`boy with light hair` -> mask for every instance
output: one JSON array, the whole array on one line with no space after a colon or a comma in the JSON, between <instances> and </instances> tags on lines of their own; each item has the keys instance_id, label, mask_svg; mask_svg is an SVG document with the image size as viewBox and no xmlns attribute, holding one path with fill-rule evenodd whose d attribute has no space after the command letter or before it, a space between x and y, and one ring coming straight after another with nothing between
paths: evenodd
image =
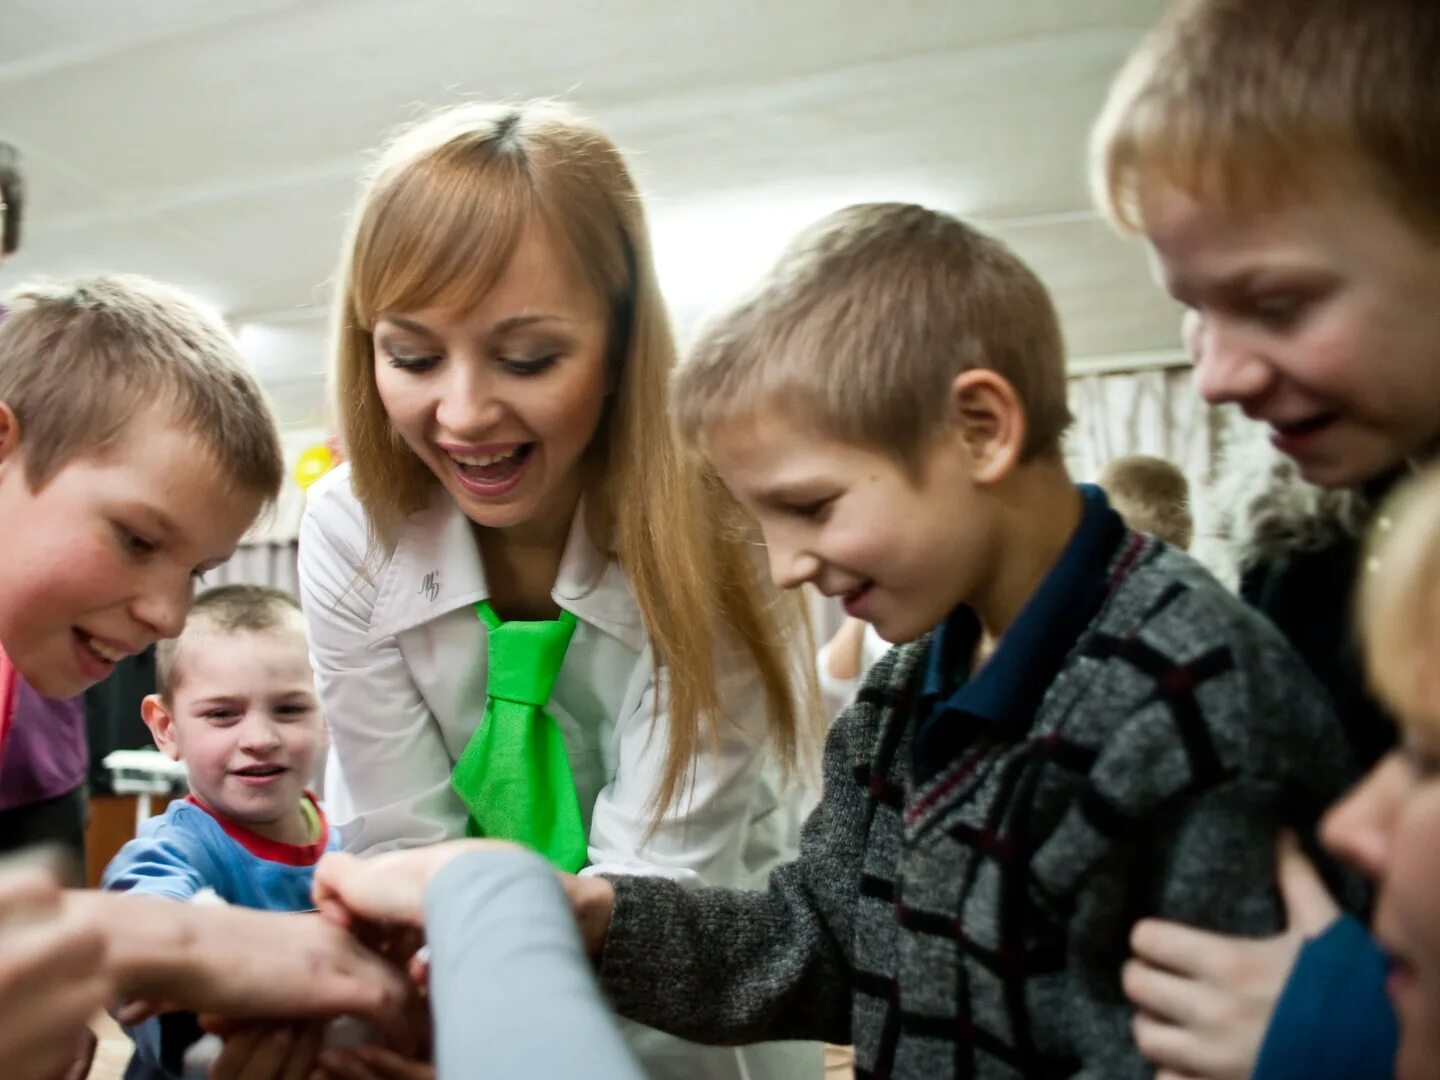
<instances>
[{"instance_id":1,"label":"boy with light hair","mask_svg":"<svg viewBox=\"0 0 1440 1080\"><path fill-rule=\"evenodd\" d=\"M67 697L108 676L120 658L181 632L196 576L226 560L263 505L275 496L283 474L279 440L262 394L224 329L182 293L142 278L112 276L32 286L13 295L0 331L0 730L8 718L17 676L48 696ZM195 909L144 898L61 891L53 878L34 871L0 875L0 1073L13 1078L46 1077L60 1072L96 1010L115 996L177 1002L199 1010L259 1014L367 1012L386 1023L406 995L402 980L343 934L312 920L259 912Z\"/></svg>"},{"instance_id":2,"label":"boy with light hair","mask_svg":"<svg viewBox=\"0 0 1440 1080\"><path fill-rule=\"evenodd\" d=\"M1276 632L1184 554L1126 528L1098 488L1073 485L1058 448L1069 418L1059 324L1045 287L1009 250L951 217L913 205L856 205L825 218L795 241L760 289L709 327L675 377L674 420L759 522L777 585L815 584L894 643L829 735L823 799L805 827L799 859L773 872L767 893L685 889L631 876L573 878L566 885L609 998L624 1015L692 1039L720 1044L801 1037L855 1043L857 1076L1141 1075L1119 975L1133 918L1162 912L1250 933L1277 926L1280 913L1266 878L1280 824L1307 826L1351 777L1336 721L1310 677ZM1319 767L1292 754L1296 743L1316 748Z\"/></svg>"},{"instance_id":3,"label":"boy with light hair","mask_svg":"<svg viewBox=\"0 0 1440 1080\"><path fill-rule=\"evenodd\" d=\"M1123 230L1144 235L1168 292L1193 311L1196 384L1209 402L1238 404L1312 485L1380 494L1414 463L1431 460L1440 441L1440 141L1440 5L1425 0L1184 0L1141 43L1115 82L1093 136L1094 187L1100 205ZM1335 916L1312 872L1284 857L1281 883L1308 874L1307 902L1290 908L1287 934L1252 942L1149 921L1136 930L1137 961L1127 985L1140 1009L1136 1031L1160 1068L1200 1077L1387 1076L1394 1047L1394 1023L1381 990L1385 965L1356 923ZM1301 576L1278 567L1263 590L1267 614L1305 616L1280 624L1336 699L1350 704L1365 697L1352 635L1316 635L1316 623L1348 624L1353 599L1350 573ZM1393 723L1379 708L1364 710L1376 728L1365 741L1371 761L1394 743ZM1328 553L1327 566L1354 560L1342 546Z\"/></svg>"}]
</instances>

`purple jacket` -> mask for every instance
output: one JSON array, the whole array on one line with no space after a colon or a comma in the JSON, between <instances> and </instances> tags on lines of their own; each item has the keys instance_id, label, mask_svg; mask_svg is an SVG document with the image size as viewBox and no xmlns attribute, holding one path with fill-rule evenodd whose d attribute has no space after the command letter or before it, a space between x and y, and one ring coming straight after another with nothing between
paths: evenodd
<instances>
[{"instance_id":1,"label":"purple jacket","mask_svg":"<svg viewBox=\"0 0 1440 1080\"><path fill-rule=\"evenodd\" d=\"M64 795L85 781L88 767L88 754L83 697L63 701L43 697L17 677L15 707L0 763L0 810L7 810Z\"/></svg>"}]
</instances>

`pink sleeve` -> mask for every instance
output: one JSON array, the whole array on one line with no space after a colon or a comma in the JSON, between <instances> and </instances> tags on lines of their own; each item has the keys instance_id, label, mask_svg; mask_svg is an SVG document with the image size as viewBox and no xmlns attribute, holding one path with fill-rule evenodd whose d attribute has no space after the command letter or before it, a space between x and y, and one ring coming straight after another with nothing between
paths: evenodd
<instances>
[{"instance_id":1,"label":"pink sleeve","mask_svg":"<svg viewBox=\"0 0 1440 1080\"><path fill-rule=\"evenodd\" d=\"M15 688L16 680L16 671L2 648L0 648L0 760L3 760L5 745L9 731L16 700Z\"/></svg>"}]
</instances>

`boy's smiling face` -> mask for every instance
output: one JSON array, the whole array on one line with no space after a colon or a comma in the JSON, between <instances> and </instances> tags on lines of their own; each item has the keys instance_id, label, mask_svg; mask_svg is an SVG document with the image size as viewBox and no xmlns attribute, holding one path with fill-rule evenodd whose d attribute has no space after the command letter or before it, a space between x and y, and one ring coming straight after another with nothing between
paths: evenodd
<instances>
[{"instance_id":1,"label":"boy's smiling face","mask_svg":"<svg viewBox=\"0 0 1440 1080\"><path fill-rule=\"evenodd\" d=\"M1379 476L1408 458L1429 457L1440 440L1440 242L1423 234L1377 197L1354 186L1332 188L1308 200L1241 212L1202 202L1173 186L1146 191L1141 203L1145 234L1169 292L1199 314L1190 336L1197 386L1210 403L1235 402L1252 419L1268 424L1275 447L1293 458L1308 481L1327 487L1349 486Z\"/></svg>"},{"instance_id":2,"label":"boy's smiling face","mask_svg":"<svg viewBox=\"0 0 1440 1080\"><path fill-rule=\"evenodd\" d=\"M174 683L168 704L153 696L145 702L145 718L161 750L173 759L185 761L191 792L223 816L272 839L293 843L304 842L300 798L313 779L325 736L322 716L316 696L303 620L298 610L276 626L261 630L220 631L202 614L180 641L175 659Z\"/></svg>"},{"instance_id":3,"label":"boy's smiling face","mask_svg":"<svg viewBox=\"0 0 1440 1080\"><path fill-rule=\"evenodd\" d=\"M78 457L64 464L39 491L32 490L24 472L24 434L8 409L0 405L0 606L0 641L19 672L40 694L69 698L109 675L119 657L138 652L158 639L180 633L196 574L225 562L261 508L261 496L237 489L189 431L158 408L131 420L128 428L107 450Z\"/></svg>"},{"instance_id":4,"label":"boy's smiling face","mask_svg":"<svg viewBox=\"0 0 1440 1080\"><path fill-rule=\"evenodd\" d=\"M791 588L810 582L826 595L841 598L847 613L871 623L883 639L897 643L915 639L942 621L956 605L970 601L992 562L990 521L979 499L965 512L966 493L976 489L957 439L940 438L925 452L918 475L912 477L893 459L874 451L821 436L770 410L721 422L705 434L705 452L729 489L758 521L763 532L773 579L778 587Z\"/></svg>"}]
</instances>

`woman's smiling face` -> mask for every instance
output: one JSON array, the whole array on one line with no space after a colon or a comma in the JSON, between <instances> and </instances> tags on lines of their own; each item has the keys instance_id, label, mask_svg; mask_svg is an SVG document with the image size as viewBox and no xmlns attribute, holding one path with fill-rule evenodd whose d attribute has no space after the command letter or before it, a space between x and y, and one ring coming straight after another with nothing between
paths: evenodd
<instances>
[{"instance_id":1,"label":"woman's smiling face","mask_svg":"<svg viewBox=\"0 0 1440 1080\"><path fill-rule=\"evenodd\" d=\"M430 309L381 312L373 334L376 386L395 430L430 469L472 522L490 528L533 527L548 534L566 528L581 491L581 461L598 429L612 381L608 360L610 327L607 310L539 220L532 220L522 233L511 258L496 284L467 311Z\"/></svg>"}]
</instances>

